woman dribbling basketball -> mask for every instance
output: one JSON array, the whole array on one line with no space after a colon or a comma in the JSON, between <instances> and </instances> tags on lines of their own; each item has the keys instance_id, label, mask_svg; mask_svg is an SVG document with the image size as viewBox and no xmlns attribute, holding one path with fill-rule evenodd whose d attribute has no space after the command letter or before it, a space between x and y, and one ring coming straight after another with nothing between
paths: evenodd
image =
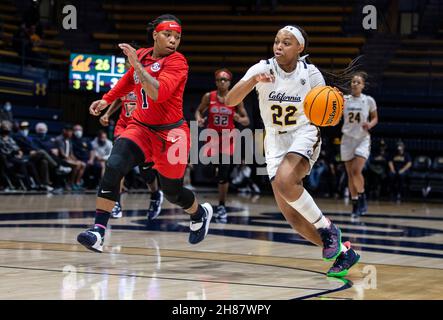
<instances>
[{"instance_id":1,"label":"woman dribbling basketball","mask_svg":"<svg viewBox=\"0 0 443 320\"><path fill-rule=\"evenodd\" d=\"M261 61L250 68L245 75L232 89L225 98L226 105L238 105L254 87L258 93L260 110L266 131L265 146L267 169L278 206L291 226L313 243L323 247L323 258L328 261L336 259L334 264L328 272L329 276L345 276L350 268L359 261L359 255L349 246L342 243L340 229L324 216L310 195L303 187L302 180L309 173L319 154L321 146L320 130L309 122L303 110L303 102L305 97L312 88L325 85L325 81L321 72L313 65L306 62L306 57L301 57L307 47L307 36L303 29L297 26L286 26L278 31L273 47L274 57L270 59Z\"/></svg>"}]
</instances>

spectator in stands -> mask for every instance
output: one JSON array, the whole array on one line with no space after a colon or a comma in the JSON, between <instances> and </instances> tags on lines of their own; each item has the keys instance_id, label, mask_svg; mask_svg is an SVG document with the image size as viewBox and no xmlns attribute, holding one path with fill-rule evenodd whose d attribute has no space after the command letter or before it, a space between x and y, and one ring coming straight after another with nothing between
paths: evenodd
<instances>
[{"instance_id":1,"label":"spectator in stands","mask_svg":"<svg viewBox=\"0 0 443 320\"><path fill-rule=\"evenodd\" d=\"M34 167L28 166L28 162L20 148L11 136L12 125L11 121L3 120L0 125L0 155L2 158L2 162L6 167L6 171L9 177L10 178L17 181L19 177L24 183L26 189L34 189L38 186L35 183L36 176Z\"/></svg>"},{"instance_id":2,"label":"spectator in stands","mask_svg":"<svg viewBox=\"0 0 443 320\"><path fill-rule=\"evenodd\" d=\"M70 178L69 183L66 189L71 189L74 191L78 191L82 189L81 185L83 176L86 166L86 164L75 157L73 150L73 144L72 139L73 133L73 129L72 125L68 124L64 126L61 136L60 134L56 139L56 144L58 148L60 156L63 160L64 164L72 168L72 172Z\"/></svg>"},{"instance_id":3,"label":"spectator in stands","mask_svg":"<svg viewBox=\"0 0 443 320\"><path fill-rule=\"evenodd\" d=\"M13 122L12 104L8 101L6 101L3 106L1 110L0 108L0 121L6 120L12 122Z\"/></svg>"},{"instance_id":4,"label":"spectator in stands","mask_svg":"<svg viewBox=\"0 0 443 320\"><path fill-rule=\"evenodd\" d=\"M91 140L83 136L83 129L81 125L78 124L73 127L74 133L72 139L74 156L80 161L82 161L86 166L84 177L94 176L97 172L97 177L101 174L101 169L97 163L96 165L94 161L95 159L95 153L92 147Z\"/></svg>"},{"instance_id":5,"label":"spectator in stands","mask_svg":"<svg viewBox=\"0 0 443 320\"><path fill-rule=\"evenodd\" d=\"M108 159L111 153L113 144L112 143L107 137L107 133L103 130L99 130L97 137L93 140L92 145L93 149L95 152L96 161L98 162L101 169L101 177L103 177L106 162Z\"/></svg>"},{"instance_id":6,"label":"spectator in stands","mask_svg":"<svg viewBox=\"0 0 443 320\"><path fill-rule=\"evenodd\" d=\"M95 153L95 159L100 167L101 169L101 176L102 178L105 171L105 168L106 162L111 154L112 148L112 142L108 138L105 131L103 130L99 130L99 131L96 138L92 142L92 149L94 149Z\"/></svg>"},{"instance_id":7,"label":"spectator in stands","mask_svg":"<svg viewBox=\"0 0 443 320\"><path fill-rule=\"evenodd\" d=\"M40 1L34 0L29 0L28 5L23 15L23 22L28 28L31 26L35 26L38 34L40 37L44 34L43 33L42 27L40 21Z\"/></svg>"},{"instance_id":8,"label":"spectator in stands","mask_svg":"<svg viewBox=\"0 0 443 320\"><path fill-rule=\"evenodd\" d=\"M17 144L23 152L25 157L29 159L34 165L37 170L39 185L40 183L40 189L49 192L53 191L50 180L50 169L54 169L58 167L57 162L44 150L38 148L29 136L29 122L24 121L19 124L19 130L13 137Z\"/></svg>"},{"instance_id":9,"label":"spectator in stands","mask_svg":"<svg viewBox=\"0 0 443 320\"><path fill-rule=\"evenodd\" d=\"M28 31L28 35L31 42L33 48L41 45L41 38L36 32L36 27L37 26L33 25L29 27Z\"/></svg>"},{"instance_id":10,"label":"spectator in stands","mask_svg":"<svg viewBox=\"0 0 443 320\"><path fill-rule=\"evenodd\" d=\"M346 176L347 178L345 167L343 162L341 158L340 148L341 142L340 138L337 137L332 140L332 146L327 154L328 156L328 161L331 174L331 178L334 192L334 197L337 198L341 196L347 199L349 195L349 191L347 188L347 181ZM348 194L345 193L347 189Z\"/></svg>"},{"instance_id":11,"label":"spectator in stands","mask_svg":"<svg viewBox=\"0 0 443 320\"><path fill-rule=\"evenodd\" d=\"M24 24L23 22L15 33L14 32L12 43L13 41L13 49L21 56L27 57L31 56L32 51L32 43L28 33L25 22Z\"/></svg>"},{"instance_id":12,"label":"spectator in stands","mask_svg":"<svg viewBox=\"0 0 443 320\"><path fill-rule=\"evenodd\" d=\"M397 149L394 155L390 159L388 163L390 171L389 175L391 182L391 186L393 186L393 190L398 201L400 201L402 197L408 174L409 170L412 165L412 161L410 155L405 152L405 145L400 141L397 145Z\"/></svg>"},{"instance_id":13,"label":"spectator in stands","mask_svg":"<svg viewBox=\"0 0 443 320\"><path fill-rule=\"evenodd\" d=\"M381 140L379 146L375 148L374 153L370 156L369 160L368 169L368 182L370 193L373 198L378 200L386 186L385 182L388 175L388 162L387 147L384 141L385 140Z\"/></svg>"}]
</instances>

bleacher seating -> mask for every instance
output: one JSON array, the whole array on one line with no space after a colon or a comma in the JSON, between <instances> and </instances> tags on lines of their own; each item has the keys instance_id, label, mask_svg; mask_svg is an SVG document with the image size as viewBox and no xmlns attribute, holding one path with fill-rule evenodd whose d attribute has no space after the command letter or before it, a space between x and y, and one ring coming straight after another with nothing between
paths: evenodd
<instances>
[{"instance_id":1,"label":"bleacher seating","mask_svg":"<svg viewBox=\"0 0 443 320\"><path fill-rule=\"evenodd\" d=\"M19 28L21 18L13 1L6 1L0 5L0 58L17 63L20 61L20 54L13 49L12 43L14 34ZM44 28L43 33L42 40L38 47L33 48L33 52L38 53L44 59L48 58L50 64L63 64L69 62L69 52L64 49L64 42L59 37L59 32L54 29Z\"/></svg>"},{"instance_id":2,"label":"bleacher seating","mask_svg":"<svg viewBox=\"0 0 443 320\"><path fill-rule=\"evenodd\" d=\"M437 156L433 161L432 168L431 166L431 171L429 174L429 185L431 189L431 192L443 193L443 156Z\"/></svg>"},{"instance_id":3,"label":"bleacher seating","mask_svg":"<svg viewBox=\"0 0 443 320\"><path fill-rule=\"evenodd\" d=\"M417 191L422 192L424 188L429 187L429 171L432 164L432 159L427 156L420 155L416 157L413 162L412 167L409 174L409 191Z\"/></svg>"},{"instance_id":4,"label":"bleacher seating","mask_svg":"<svg viewBox=\"0 0 443 320\"><path fill-rule=\"evenodd\" d=\"M239 15L233 14L231 6L218 4L208 5L177 4L176 6L160 5L121 4L115 2L103 5L103 9L108 13L108 18L113 22L114 32L104 33L93 33L93 38L100 42L99 48L104 51L111 52L120 51L116 45L120 42L130 42L134 41L145 46L146 38L146 29L148 21L165 12L176 14L182 21L184 30L182 43L179 50L185 54L189 60L191 72L212 72L215 68L223 66L228 67L234 72L243 72L251 65L262 59L272 56L273 39L278 28L287 24L299 24L306 30L309 36L309 52L314 63L328 70L334 70L343 68L360 53L360 49L366 39L361 36L355 36L347 37L343 35L342 25L346 15L352 13L352 2L348 2L346 6L339 5L331 6L293 4L278 6L274 15L246 12L246 7L239 7ZM267 12L269 8L263 8L262 12Z\"/></svg>"}]
</instances>

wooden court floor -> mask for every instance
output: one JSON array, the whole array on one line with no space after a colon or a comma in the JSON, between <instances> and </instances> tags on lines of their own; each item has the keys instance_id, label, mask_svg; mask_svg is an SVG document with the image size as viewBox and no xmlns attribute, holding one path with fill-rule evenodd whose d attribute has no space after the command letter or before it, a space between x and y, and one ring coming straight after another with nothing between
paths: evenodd
<instances>
[{"instance_id":1,"label":"wooden court floor","mask_svg":"<svg viewBox=\"0 0 443 320\"><path fill-rule=\"evenodd\" d=\"M350 207L341 200L318 200L319 207L342 228L344 237L350 240L363 258L345 279L327 278L325 274L331 264L321 260L321 249L311 245L290 229L270 196L254 197L231 195L228 202L229 216L227 223L212 221L208 237L200 244L193 246L188 243L188 216L165 201L160 218L148 224L144 214L149 198L148 194L127 194L123 196L124 218L110 221L111 229L106 237L104 254L91 253L76 243L76 235L93 222L95 195L71 194L67 195L0 195L0 299L323 299L443 299L443 209L441 204L411 203L370 203L368 215L353 221L349 213ZM198 193L199 199L216 204L216 193Z\"/></svg>"}]
</instances>

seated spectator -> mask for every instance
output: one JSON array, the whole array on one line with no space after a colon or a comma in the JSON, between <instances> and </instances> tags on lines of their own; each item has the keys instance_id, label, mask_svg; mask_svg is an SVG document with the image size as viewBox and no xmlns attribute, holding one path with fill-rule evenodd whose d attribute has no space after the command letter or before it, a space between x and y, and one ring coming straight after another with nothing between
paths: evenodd
<instances>
[{"instance_id":1,"label":"seated spectator","mask_svg":"<svg viewBox=\"0 0 443 320\"><path fill-rule=\"evenodd\" d=\"M32 43L28 33L27 27L26 27L25 23L22 23L16 32L14 33L12 42L13 48L20 56L30 57L32 48Z\"/></svg>"},{"instance_id":2,"label":"seated spectator","mask_svg":"<svg viewBox=\"0 0 443 320\"><path fill-rule=\"evenodd\" d=\"M64 126L61 136L60 134L55 140L57 146L59 151L60 156L64 164L72 168L72 172L68 183L67 190L72 189L73 191L77 191L81 190L82 179L86 166L86 164L75 157L73 150L73 144L72 140L73 132L73 126L68 124Z\"/></svg>"},{"instance_id":3,"label":"seated spectator","mask_svg":"<svg viewBox=\"0 0 443 320\"><path fill-rule=\"evenodd\" d=\"M381 140L379 146L375 148L374 152L371 155L368 162L368 177L367 181L369 186L367 189L370 190L370 194L373 198L378 200L383 190L386 190L385 185L386 187L385 181L388 175L388 162L387 147L384 141L385 140Z\"/></svg>"},{"instance_id":4,"label":"seated spectator","mask_svg":"<svg viewBox=\"0 0 443 320\"><path fill-rule=\"evenodd\" d=\"M106 162L108 159L111 153L113 144L112 143L107 137L106 131L100 130L97 135L97 137L93 140L92 145L93 149L95 152L96 161L97 161L101 169L101 177L103 177Z\"/></svg>"},{"instance_id":5,"label":"seated spectator","mask_svg":"<svg viewBox=\"0 0 443 320\"><path fill-rule=\"evenodd\" d=\"M13 122L12 105L8 100L2 107L0 110L0 121L6 120L12 122Z\"/></svg>"},{"instance_id":6,"label":"seated spectator","mask_svg":"<svg viewBox=\"0 0 443 320\"><path fill-rule=\"evenodd\" d=\"M95 186L90 184L94 183L96 185L99 181L89 181L92 180L99 180L95 177L99 177L101 173L101 169L98 164L95 163L95 153L92 147L91 140L83 136L83 129L81 125L78 124L74 126L74 133L72 138L74 155L78 160L83 162L86 166L84 175L85 179L85 184L87 181L89 187L94 188Z\"/></svg>"},{"instance_id":7,"label":"seated spectator","mask_svg":"<svg viewBox=\"0 0 443 320\"><path fill-rule=\"evenodd\" d=\"M36 32L36 27L35 25L31 25L28 30L28 35L32 45L32 47L37 47L41 45L41 38Z\"/></svg>"},{"instance_id":8,"label":"seated spectator","mask_svg":"<svg viewBox=\"0 0 443 320\"><path fill-rule=\"evenodd\" d=\"M12 127L12 122L5 120L0 123L0 155L2 159L1 163L6 167L2 171L6 172L10 178L14 179L17 185L20 183L17 178L20 177L25 184L26 189L37 189L36 180L36 174L34 166L28 166L29 162L24 158L24 154L14 140L10 135Z\"/></svg>"},{"instance_id":9,"label":"seated spectator","mask_svg":"<svg viewBox=\"0 0 443 320\"><path fill-rule=\"evenodd\" d=\"M412 161L410 155L405 152L405 145L400 141L397 145L397 149L393 156L390 159L388 163L390 171L389 175L391 182L391 186L393 186L393 190L398 201L400 201L402 197L405 185L409 170L412 165Z\"/></svg>"}]
</instances>

